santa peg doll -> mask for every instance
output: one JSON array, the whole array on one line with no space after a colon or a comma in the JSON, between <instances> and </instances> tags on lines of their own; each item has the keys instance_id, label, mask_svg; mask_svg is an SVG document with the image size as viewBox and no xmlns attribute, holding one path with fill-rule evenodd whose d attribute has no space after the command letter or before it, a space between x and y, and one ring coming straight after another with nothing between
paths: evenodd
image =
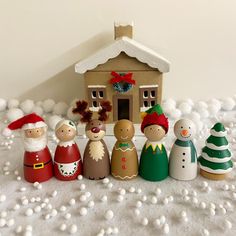
<instances>
[{"instance_id":1,"label":"santa peg doll","mask_svg":"<svg viewBox=\"0 0 236 236\"><path fill-rule=\"evenodd\" d=\"M57 123L55 130L56 137L59 139L59 142L56 149L54 159L54 174L57 179L65 181L76 180L77 176L82 174L82 162L80 152L76 143L74 140L77 133L77 128L74 122L70 120L65 120L63 119Z\"/></svg>"},{"instance_id":2,"label":"santa peg doll","mask_svg":"<svg viewBox=\"0 0 236 236\"><path fill-rule=\"evenodd\" d=\"M26 115L25 116L9 124L7 128L11 130L16 130L20 129L23 140L24 150L25 148L24 159L24 176L25 180L32 183L37 182L43 182L49 180L53 175L53 165L51 155L47 146L47 126L43 119L39 116L34 113Z\"/></svg>"}]
</instances>

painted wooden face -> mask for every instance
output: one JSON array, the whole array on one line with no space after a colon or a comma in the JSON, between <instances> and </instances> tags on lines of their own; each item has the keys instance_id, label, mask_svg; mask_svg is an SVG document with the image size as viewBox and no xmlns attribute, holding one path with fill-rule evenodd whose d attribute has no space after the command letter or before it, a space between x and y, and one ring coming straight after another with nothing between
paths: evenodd
<instances>
[{"instance_id":1,"label":"painted wooden face","mask_svg":"<svg viewBox=\"0 0 236 236\"><path fill-rule=\"evenodd\" d=\"M151 125L144 128L144 134L147 138L149 141L154 142L160 141L164 137L166 133L162 126L161 126L154 124L155 125Z\"/></svg>"},{"instance_id":2,"label":"painted wooden face","mask_svg":"<svg viewBox=\"0 0 236 236\"><path fill-rule=\"evenodd\" d=\"M41 128L26 129L24 132L26 137L29 138L38 138L44 135L45 133L45 128L43 127L39 127Z\"/></svg>"},{"instance_id":3,"label":"painted wooden face","mask_svg":"<svg viewBox=\"0 0 236 236\"><path fill-rule=\"evenodd\" d=\"M58 129L57 129L55 133L57 137L60 141L65 142L70 141L74 139L76 135L76 130L69 126L65 124L63 125Z\"/></svg>"},{"instance_id":4,"label":"painted wooden face","mask_svg":"<svg viewBox=\"0 0 236 236\"><path fill-rule=\"evenodd\" d=\"M86 128L85 131L86 129L86 135L90 140L97 141L103 139L103 138L105 135L106 127L105 129L105 124L101 121L97 119L95 119L91 120L88 124L87 122Z\"/></svg>"},{"instance_id":5,"label":"painted wooden face","mask_svg":"<svg viewBox=\"0 0 236 236\"><path fill-rule=\"evenodd\" d=\"M187 119L182 119L178 121L177 121L174 126L174 132L176 136L179 140L186 141L191 140L194 136L196 132L196 127L194 123L191 120Z\"/></svg>"},{"instance_id":6,"label":"painted wooden face","mask_svg":"<svg viewBox=\"0 0 236 236\"><path fill-rule=\"evenodd\" d=\"M133 137L135 132L133 124L131 121L124 119L120 120L115 124L114 130L114 134L118 141L124 142L126 141L130 141Z\"/></svg>"}]
</instances>

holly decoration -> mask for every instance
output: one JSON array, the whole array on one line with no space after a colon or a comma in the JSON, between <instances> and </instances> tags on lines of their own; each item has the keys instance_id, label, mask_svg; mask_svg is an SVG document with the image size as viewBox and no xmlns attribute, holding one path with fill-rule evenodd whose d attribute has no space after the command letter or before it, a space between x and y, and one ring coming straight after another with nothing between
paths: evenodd
<instances>
[{"instance_id":1,"label":"holly decoration","mask_svg":"<svg viewBox=\"0 0 236 236\"><path fill-rule=\"evenodd\" d=\"M130 90L135 84L135 80L132 79L132 73L119 73L112 71L111 74L113 77L110 81L110 82L113 86L113 87L116 91L120 93L124 93Z\"/></svg>"},{"instance_id":2,"label":"holly decoration","mask_svg":"<svg viewBox=\"0 0 236 236\"><path fill-rule=\"evenodd\" d=\"M199 158L200 168L205 171L212 174L219 175L229 173L232 169L233 168L233 164L231 160L231 153L228 148L229 146L228 142L226 138L226 131L222 123L216 123L211 130L211 134L206 141L206 145L202 150L201 156Z\"/></svg>"}]
</instances>

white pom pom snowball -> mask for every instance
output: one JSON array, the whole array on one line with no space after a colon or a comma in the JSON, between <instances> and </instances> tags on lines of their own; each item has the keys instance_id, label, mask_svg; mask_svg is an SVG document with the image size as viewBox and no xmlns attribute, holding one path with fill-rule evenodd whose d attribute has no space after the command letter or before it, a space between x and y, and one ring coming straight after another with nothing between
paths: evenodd
<instances>
[{"instance_id":1,"label":"white pom pom snowball","mask_svg":"<svg viewBox=\"0 0 236 236\"><path fill-rule=\"evenodd\" d=\"M43 108L39 106L34 106L32 110L32 112L36 113L37 115L42 116L43 114Z\"/></svg>"},{"instance_id":2,"label":"white pom pom snowball","mask_svg":"<svg viewBox=\"0 0 236 236\"><path fill-rule=\"evenodd\" d=\"M234 99L232 98L226 98L222 100L222 109L226 111L230 111L234 109L235 105L236 104Z\"/></svg>"},{"instance_id":3,"label":"white pom pom snowball","mask_svg":"<svg viewBox=\"0 0 236 236\"><path fill-rule=\"evenodd\" d=\"M192 106L188 103L186 102L182 102L178 107L180 111L184 114L189 114L192 110Z\"/></svg>"},{"instance_id":4,"label":"white pom pom snowball","mask_svg":"<svg viewBox=\"0 0 236 236\"><path fill-rule=\"evenodd\" d=\"M70 107L67 111L67 118L73 121L78 121L80 119L80 115L79 114L75 114L71 111L75 108L74 107Z\"/></svg>"},{"instance_id":5,"label":"white pom pom snowball","mask_svg":"<svg viewBox=\"0 0 236 236\"><path fill-rule=\"evenodd\" d=\"M55 101L51 99L48 99L44 101L42 105L44 112L48 113L53 111L53 108L55 104Z\"/></svg>"},{"instance_id":6,"label":"white pom pom snowball","mask_svg":"<svg viewBox=\"0 0 236 236\"><path fill-rule=\"evenodd\" d=\"M199 113L195 112L190 112L192 113L188 115L187 118L195 122L200 121L200 117L201 118Z\"/></svg>"},{"instance_id":7,"label":"white pom pom snowball","mask_svg":"<svg viewBox=\"0 0 236 236\"><path fill-rule=\"evenodd\" d=\"M180 118L182 114L180 110L179 109L175 109L173 110L169 113L172 119L173 118L175 120Z\"/></svg>"},{"instance_id":8,"label":"white pom pom snowball","mask_svg":"<svg viewBox=\"0 0 236 236\"><path fill-rule=\"evenodd\" d=\"M9 99L7 104L8 108L8 109L17 108L19 105L19 100L15 99Z\"/></svg>"},{"instance_id":9,"label":"white pom pom snowball","mask_svg":"<svg viewBox=\"0 0 236 236\"><path fill-rule=\"evenodd\" d=\"M204 109L207 109L208 107L207 103L203 101L199 101L195 103L194 109L197 111Z\"/></svg>"},{"instance_id":10,"label":"white pom pom snowball","mask_svg":"<svg viewBox=\"0 0 236 236\"><path fill-rule=\"evenodd\" d=\"M214 99L210 99L208 102L208 106L211 105L213 105L217 107L219 111L221 108L222 104L218 99L212 98Z\"/></svg>"},{"instance_id":11,"label":"white pom pom snowball","mask_svg":"<svg viewBox=\"0 0 236 236\"><path fill-rule=\"evenodd\" d=\"M56 124L60 121L63 119L59 116L55 115L54 115L50 117L49 116L48 123L49 127L53 130L55 130Z\"/></svg>"},{"instance_id":12,"label":"white pom pom snowball","mask_svg":"<svg viewBox=\"0 0 236 236\"><path fill-rule=\"evenodd\" d=\"M176 108L176 102L175 100L170 98L170 99L165 100L162 105L163 111L166 113L170 114L172 111L173 110Z\"/></svg>"},{"instance_id":13,"label":"white pom pom snowball","mask_svg":"<svg viewBox=\"0 0 236 236\"><path fill-rule=\"evenodd\" d=\"M5 111L6 110L7 104L6 100L2 98L0 98L0 111Z\"/></svg>"},{"instance_id":14,"label":"white pom pom snowball","mask_svg":"<svg viewBox=\"0 0 236 236\"><path fill-rule=\"evenodd\" d=\"M24 114L22 110L18 108L12 108L8 110L6 114L6 118L7 118L9 122L12 122L24 116Z\"/></svg>"},{"instance_id":15,"label":"white pom pom snowball","mask_svg":"<svg viewBox=\"0 0 236 236\"><path fill-rule=\"evenodd\" d=\"M32 100L26 99L28 100L23 101L20 105L20 107L24 113L28 114L31 113L34 106L34 101Z\"/></svg>"},{"instance_id":16,"label":"white pom pom snowball","mask_svg":"<svg viewBox=\"0 0 236 236\"><path fill-rule=\"evenodd\" d=\"M58 115L66 115L68 109L68 105L64 102L58 102L53 108L53 114Z\"/></svg>"}]
</instances>

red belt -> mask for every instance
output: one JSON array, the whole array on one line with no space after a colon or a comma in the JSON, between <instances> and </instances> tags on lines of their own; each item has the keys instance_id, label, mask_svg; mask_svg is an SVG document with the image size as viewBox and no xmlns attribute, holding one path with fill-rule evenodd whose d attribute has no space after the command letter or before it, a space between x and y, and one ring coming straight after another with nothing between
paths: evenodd
<instances>
[{"instance_id":1,"label":"red belt","mask_svg":"<svg viewBox=\"0 0 236 236\"><path fill-rule=\"evenodd\" d=\"M33 167L33 169L40 169L44 168L44 166L48 164L52 161L51 158L48 162L42 163L44 162L38 163L31 165L24 164L25 167Z\"/></svg>"}]
</instances>

